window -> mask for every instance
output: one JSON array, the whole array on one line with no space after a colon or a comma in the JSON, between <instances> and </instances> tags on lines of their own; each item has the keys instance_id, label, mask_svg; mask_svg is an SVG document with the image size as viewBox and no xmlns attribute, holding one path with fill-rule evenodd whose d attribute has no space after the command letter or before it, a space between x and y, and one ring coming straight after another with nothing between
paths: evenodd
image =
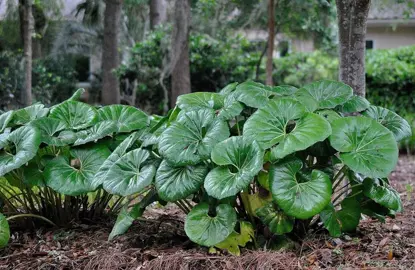
<instances>
[{"instance_id":1,"label":"window","mask_svg":"<svg viewBox=\"0 0 415 270\"><path fill-rule=\"evenodd\" d=\"M374 41L372 40L366 40L366 44L365 47L367 50L372 49L374 49Z\"/></svg>"}]
</instances>

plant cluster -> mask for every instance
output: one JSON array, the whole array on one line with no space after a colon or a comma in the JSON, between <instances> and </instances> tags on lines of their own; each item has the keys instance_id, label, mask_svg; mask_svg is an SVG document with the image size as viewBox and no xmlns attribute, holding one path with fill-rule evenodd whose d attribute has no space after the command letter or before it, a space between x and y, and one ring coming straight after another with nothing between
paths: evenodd
<instances>
[{"instance_id":1,"label":"plant cluster","mask_svg":"<svg viewBox=\"0 0 415 270\"><path fill-rule=\"evenodd\" d=\"M110 194L125 196L144 195L139 202L125 205L119 214L110 238L125 232L136 218L140 217L148 205L156 201L163 204L173 202L186 214L185 231L190 240L202 246L223 249L235 254L239 254L239 247L247 245L260 246L270 234L290 238L301 237L313 226L324 226L333 237L357 228L362 214L382 220L387 216L392 216L403 210L399 195L389 184L387 177L398 161L397 141L411 134L410 127L404 119L387 109L370 105L366 99L352 95L352 89L343 83L332 81L318 81L299 88L288 86L271 87L249 81L241 84L232 83L218 93L200 92L179 96L176 107L165 116L148 116L133 107L118 105L106 106L98 109L71 99L49 109L34 104L20 112L10 112L0 116L2 129L0 162L1 168L0 175L27 171L34 162L39 176L25 179L32 184L42 180L46 186L57 192L70 196L83 194L102 188ZM20 120L23 111L31 116ZM43 159L42 152L53 152Z\"/></svg>"}]
</instances>

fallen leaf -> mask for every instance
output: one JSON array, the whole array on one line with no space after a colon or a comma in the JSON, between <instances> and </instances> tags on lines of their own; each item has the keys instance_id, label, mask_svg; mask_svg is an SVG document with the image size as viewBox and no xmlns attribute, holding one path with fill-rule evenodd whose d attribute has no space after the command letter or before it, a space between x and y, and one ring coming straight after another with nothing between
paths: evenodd
<instances>
[{"instance_id":1,"label":"fallen leaf","mask_svg":"<svg viewBox=\"0 0 415 270\"><path fill-rule=\"evenodd\" d=\"M386 245L389 240L389 238L387 237L383 238L379 243L379 248L380 248Z\"/></svg>"},{"instance_id":2,"label":"fallen leaf","mask_svg":"<svg viewBox=\"0 0 415 270\"><path fill-rule=\"evenodd\" d=\"M393 251L391 248L388 253L388 260L392 260L393 258Z\"/></svg>"}]
</instances>

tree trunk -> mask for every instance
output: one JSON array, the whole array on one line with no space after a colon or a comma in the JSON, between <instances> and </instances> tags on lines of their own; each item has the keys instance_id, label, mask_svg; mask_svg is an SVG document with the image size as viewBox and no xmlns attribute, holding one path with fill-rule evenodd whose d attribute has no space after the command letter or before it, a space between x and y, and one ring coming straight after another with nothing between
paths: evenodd
<instances>
[{"instance_id":1,"label":"tree trunk","mask_svg":"<svg viewBox=\"0 0 415 270\"><path fill-rule=\"evenodd\" d=\"M161 24L165 22L167 18L166 7L166 1L164 0L150 0L150 28L153 30L156 26Z\"/></svg>"},{"instance_id":2,"label":"tree trunk","mask_svg":"<svg viewBox=\"0 0 415 270\"><path fill-rule=\"evenodd\" d=\"M190 12L190 5L189 0L176 0L175 4L174 23L172 38L172 55L171 60L172 70L171 74L172 80L172 85L170 102L170 106L174 107L178 96L182 94L186 94L191 92L190 77L189 54L189 34Z\"/></svg>"},{"instance_id":3,"label":"tree trunk","mask_svg":"<svg viewBox=\"0 0 415 270\"><path fill-rule=\"evenodd\" d=\"M275 28L275 11L274 0L268 0L268 46L266 68L266 84L272 86L273 84L272 74L273 68L273 54L274 50Z\"/></svg>"},{"instance_id":4,"label":"tree trunk","mask_svg":"<svg viewBox=\"0 0 415 270\"><path fill-rule=\"evenodd\" d=\"M28 106L32 104L32 35L34 28L32 12L32 0L19 1L23 6L21 7L23 11L23 20L21 29L23 30L23 41L24 49L25 71L25 78L24 89L22 93L22 100L24 105Z\"/></svg>"},{"instance_id":5,"label":"tree trunk","mask_svg":"<svg viewBox=\"0 0 415 270\"><path fill-rule=\"evenodd\" d=\"M102 64L102 69L103 75L101 103L106 105L111 104L120 104L120 93L118 80L114 73L114 69L117 68L119 62L118 47L118 34L120 22L122 4L122 0L105 0L106 5L104 15L104 32L103 41Z\"/></svg>"},{"instance_id":6,"label":"tree trunk","mask_svg":"<svg viewBox=\"0 0 415 270\"><path fill-rule=\"evenodd\" d=\"M370 7L370 0L336 0L338 17L339 37L339 54L340 58L339 67L339 79L352 87L355 95L365 96L365 45L366 27L369 9Z\"/></svg>"}]
</instances>

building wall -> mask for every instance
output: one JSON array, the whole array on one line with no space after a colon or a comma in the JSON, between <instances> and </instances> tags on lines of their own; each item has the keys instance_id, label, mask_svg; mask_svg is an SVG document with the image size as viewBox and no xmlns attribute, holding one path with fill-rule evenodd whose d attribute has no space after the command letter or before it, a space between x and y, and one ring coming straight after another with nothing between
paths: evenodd
<instances>
[{"instance_id":1,"label":"building wall","mask_svg":"<svg viewBox=\"0 0 415 270\"><path fill-rule=\"evenodd\" d=\"M415 26L398 26L394 29L393 27L389 26L370 26L370 24L367 28L366 40L374 40L374 49L384 49L395 48L403 46L415 45Z\"/></svg>"}]
</instances>

